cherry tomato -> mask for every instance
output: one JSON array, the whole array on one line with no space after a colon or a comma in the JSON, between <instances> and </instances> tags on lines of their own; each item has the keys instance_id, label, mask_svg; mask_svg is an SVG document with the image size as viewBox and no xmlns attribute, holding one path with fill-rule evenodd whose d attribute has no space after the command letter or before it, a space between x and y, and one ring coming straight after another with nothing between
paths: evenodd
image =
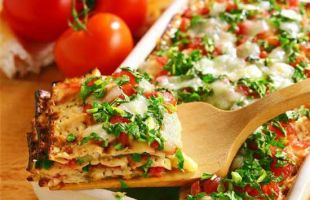
<instances>
[{"instance_id":1,"label":"cherry tomato","mask_svg":"<svg viewBox=\"0 0 310 200\"><path fill-rule=\"evenodd\" d=\"M124 20L129 27L132 32L132 33L136 33L137 30L144 24L147 14L147 0L117 0L119 1L111 0L98 0L96 6L96 11L99 12L107 12L112 13L118 16Z\"/></svg>"},{"instance_id":2,"label":"cherry tomato","mask_svg":"<svg viewBox=\"0 0 310 200\"><path fill-rule=\"evenodd\" d=\"M122 123L129 123L130 122L129 119L125 118L121 116L116 115L112 117L111 116L110 122L111 124Z\"/></svg>"},{"instance_id":3,"label":"cherry tomato","mask_svg":"<svg viewBox=\"0 0 310 200\"><path fill-rule=\"evenodd\" d=\"M14 31L17 35L25 39L34 41L39 42L50 42L56 39L60 36L63 31L65 31L68 26L68 21L71 16L72 0L44 0L44 2L41 0L3 0L3 11L4 15L10 26Z\"/></svg>"},{"instance_id":4,"label":"cherry tomato","mask_svg":"<svg viewBox=\"0 0 310 200\"><path fill-rule=\"evenodd\" d=\"M150 176L161 177L165 171L165 168L161 167L152 167L150 168L149 169L148 173Z\"/></svg>"},{"instance_id":5,"label":"cherry tomato","mask_svg":"<svg viewBox=\"0 0 310 200\"><path fill-rule=\"evenodd\" d=\"M123 132L121 132L118 139L120 143L124 146L128 146L129 144L129 138L127 134Z\"/></svg>"},{"instance_id":6,"label":"cherry tomato","mask_svg":"<svg viewBox=\"0 0 310 200\"><path fill-rule=\"evenodd\" d=\"M289 164L285 165L286 166L281 166L277 167L277 161L274 157L272 164L271 162L271 170L275 176L279 176L281 175L284 179L289 177L293 173L294 169L293 165Z\"/></svg>"},{"instance_id":7,"label":"cherry tomato","mask_svg":"<svg viewBox=\"0 0 310 200\"><path fill-rule=\"evenodd\" d=\"M200 181L195 181L191 186L191 190L190 191L191 195L196 195L200 193L201 191L200 185Z\"/></svg>"},{"instance_id":8,"label":"cherry tomato","mask_svg":"<svg viewBox=\"0 0 310 200\"><path fill-rule=\"evenodd\" d=\"M272 182L269 183L265 185L261 185L263 186L261 187L263 192L264 193L268 195L275 195L277 197L279 194L279 186L276 184L278 183Z\"/></svg>"},{"instance_id":9,"label":"cherry tomato","mask_svg":"<svg viewBox=\"0 0 310 200\"><path fill-rule=\"evenodd\" d=\"M106 75L111 74L119 65L125 57L126 57L133 47L133 40L130 32L126 24L117 16L107 13L99 13L90 18L87 24L87 31L75 31L71 28L62 34L56 43L54 53L56 62L61 71L67 76L71 77L81 75L90 70L96 67L98 67L101 72Z\"/></svg>"},{"instance_id":10,"label":"cherry tomato","mask_svg":"<svg viewBox=\"0 0 310 200\"><path fill-rule=\"evenodd\" d=\"M217 177L213 179L208 179L203 181L202 188L203 186L203 192L207 193L205 194L210 194L214 192L217 192L217 189L220 183L221 179L220 177Z\"/></svg>"}]
</instances>

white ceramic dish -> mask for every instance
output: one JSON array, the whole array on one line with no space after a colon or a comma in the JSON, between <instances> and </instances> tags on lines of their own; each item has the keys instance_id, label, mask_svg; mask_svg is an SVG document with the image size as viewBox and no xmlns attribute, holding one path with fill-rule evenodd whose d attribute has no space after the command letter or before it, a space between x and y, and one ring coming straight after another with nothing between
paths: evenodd
<instances>
[{"instance_id":1,"label":"white ceramic dish","mask_svg":"<svg viewBox=\"0 0 310 200\"><path fill-rule=\"evenodd\" d=\"M175 14L180 13L185 9L188 3L188 0L175 0L171 5L148 31L121 65L130 67L135 70L139 65L141 65L146 58L152 51L156 45L158 41L167 28L170 21ZM82 200L114 200L115 198L113 192L106 190L102 189L74 191L50 191L46 188L40 188L35 182L32 185L36 194L40 200L63 200L67 199ZM291 190L288 199L291 200L308 200L310 197L310 154L303 164L299 172L298 177L295 184ZM134 199L125 196L124 200L132 200Z\"/></svg>"}]
</instances>

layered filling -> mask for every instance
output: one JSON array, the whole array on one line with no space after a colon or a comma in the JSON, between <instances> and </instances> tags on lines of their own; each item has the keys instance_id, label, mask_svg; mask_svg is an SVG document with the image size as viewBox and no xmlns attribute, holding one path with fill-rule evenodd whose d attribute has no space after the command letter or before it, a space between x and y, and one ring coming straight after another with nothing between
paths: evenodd
<instances>
[{"instance_id":1,"label":"layered filling","mask_svg":"<svg viewBox=\"0 0 310 200\"><path fill-rule=\"evenodd\" d=\"M292 0L275 1L271 0L204 0L200 1L192 0L185 11L181 14L174 17L156 48L140 67L141 71L149 73L157 87L169 89L173 91L179 103L198 101L204 101L224 110L233 110L241 108L270 93L310 77L310 57L309 28L310 4ZM243 145L235 159L227 177L221 178L211 174L206 174L191 186L191 194L187 195L187 200L210 199L285 199L287 193L295 180L297 171L303 160L310 150L309 104L303 107L286 113L258 128Z\"/></svg>"},{"instance_id":2,"label":"layered filling","mask_svg":"<svg viewBox=\"0 0 310 200\"><path fill-rule=\"evenodd\" d=\"M34 130L41 126L45 127L45 134L41 131L40 135L48 134L48 138L44 146L46 154L33 156L29 169L32 173L33 179L40 181L41 185L56 186L62 183L76 183L96 181L109 178L131 179L136 177L161 176L169 172L186 171L194 171L197 165L182 152L181 127L176 112L176 101L173 95L167 90L156 90L148 80L148 76L131 71L127 69L123 70L105 78L97 71L82 78L67 79L63 82L57 83L53 86L51 97L46 100L45 107L41 106L44 111L35 118ZM32 135L39 134L34 131ZM41 137L36 137L39 142Z\"/></svg>"}]
</instances>

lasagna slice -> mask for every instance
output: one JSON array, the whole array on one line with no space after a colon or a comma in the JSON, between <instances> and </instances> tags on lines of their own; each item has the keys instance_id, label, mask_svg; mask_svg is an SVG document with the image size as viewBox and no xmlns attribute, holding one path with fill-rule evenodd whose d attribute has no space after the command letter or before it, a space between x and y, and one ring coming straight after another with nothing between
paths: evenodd
<instances>
[{"instance_id":1,"label":"lasagna slice","mask_svg":"<svg viewBox=\"0 0 310 200\"><path fill-rule=\"evenodd\" d=\"M196 164L182 152L181 127L176 112L176 101L169 91L163 90L156 90L148 80L148 76L137 73L124 68L122 71L115 73L111 76L103 76L96 70L82 78L73 78L54 84L51 93L39 90L36 94L36 116L33 123L33 132L28 134L29 152L30 156L28 169L31 173L30 180L39 181L40 186L45 186L58 189L67 184L86 183L109 179L131 179L141 177L156 177L163 176L168 173L183 172L190 172L195 170Z\"/></svg>"}]
</instances>

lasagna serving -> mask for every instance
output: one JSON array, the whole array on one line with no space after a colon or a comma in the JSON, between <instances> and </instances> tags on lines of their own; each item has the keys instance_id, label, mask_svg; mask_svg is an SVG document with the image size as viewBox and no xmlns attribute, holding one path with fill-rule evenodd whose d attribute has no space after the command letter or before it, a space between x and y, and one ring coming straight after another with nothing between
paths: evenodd
<instances>
[{"instance_id":1,"label":"lasagna serving","mask_svg":"<svg viewBox=\"0 0 310 200\"><path fill-rule=\"evenodd\" d=\"M67 184L86 184L83 188L88 188L86 183L109 179L121 180L121 184L125 184L122 180L131 179L139 177L156 177L163 176L168 173L194 171L197 165L182 152L181 127L176 112L176 99L169 91L156 89L148 80L148 75L135 72L123 68L122 71L115 73L111 76L103 76L96 70L82 78L73 78L54 84L51 93L47 91L36 91L36 113L32 132L28 134L29 158L28 171L32 173L28 180L38 181L40 186L47 186L54 189L58 189Z\"/></svg>"},{"instance_id":2,"label":"lasagna serving","mask_svg":"<svg viewBox=\"0 0 310 200\"><path fill-rule=\"evenodd\" d=\"M234 110L241 108L270 93L310 77L310 45L309 41L310 33L310 4L296 0L191 0L186 10L181 14L174 17L155 49L140 67L140 71L149 73L157 87L172 90L180 103L199 101L207 102L221 109ZM309 104L298 109L290 111L263 125L254 132L242 146L232 165L228 176L223 178L207 173L192 185L188 200L209 199L285 199L294 181L297 171L303 160L310 150L310 113Z\"/></svg>"}]
</instances>

